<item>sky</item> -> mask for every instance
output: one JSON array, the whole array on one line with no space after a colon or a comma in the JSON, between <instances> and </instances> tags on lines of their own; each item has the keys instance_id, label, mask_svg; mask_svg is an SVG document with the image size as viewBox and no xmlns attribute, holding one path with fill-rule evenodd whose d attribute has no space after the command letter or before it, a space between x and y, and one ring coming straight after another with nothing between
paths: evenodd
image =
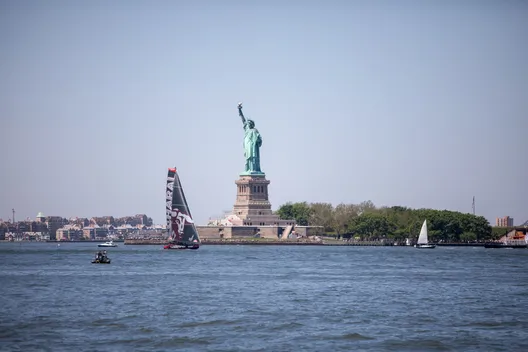
<instances>
[{"instance_id":1,"label":"sky","mask_svg":"<svg viewBox=\"0 0 528 352\"><path fill-rule=\"evenodd\" d=\"M473 195L476 201L476 212L494 223L496 217L510 215L518 225L528 219L528 145L528 2L519 0L373 1L148 1L4 0L0 2L0 151L0 218L8 220L14 207L17 221L41 213L63 217L122 216L145 213L161 225L165 220L165 182L168 167L176 166L196 223L201 224L232 209L236 196L235 181L244 168L242 125L236 103L243 102L245 117L253 119L262 136L261 166L271 183L269 189L273 210L289 201L355 203L370 200L377 206L397 205L471 212Z\"/></svg>"}]
</instances>

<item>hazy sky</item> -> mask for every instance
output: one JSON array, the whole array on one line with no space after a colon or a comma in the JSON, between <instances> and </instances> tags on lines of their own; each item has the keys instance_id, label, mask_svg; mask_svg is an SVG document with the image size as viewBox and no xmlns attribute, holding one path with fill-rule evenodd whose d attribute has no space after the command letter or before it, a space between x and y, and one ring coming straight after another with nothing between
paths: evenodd
<instances>
[{"instance_id":1,"label":"hazy sky","mask_svg":"<svg viewBox=\"0 0 528 352\"><path fill-rule=\"evenodd\" d=\"M165 215L165 180L168 167L177 166L194 217L198 224L233 207L236 195L235 181L244 167L242 126L236 104L243 100L245 116L254 119L263 139L261 167L271 181L270 198L274 209L288 201L355 203L370 199L377 205L400 205L471 212L472 196L476 197L476 212L494 222L496 216L513 215L516 225L528 219L528 38L528 1L471 1L123 1L4 1L0 2L0 97L1 137L0 218L9 219L13 207L18 220L38 214L87 217L109 215L120 216L144 213L163 224Z\"/></svg>"}]
</instances>

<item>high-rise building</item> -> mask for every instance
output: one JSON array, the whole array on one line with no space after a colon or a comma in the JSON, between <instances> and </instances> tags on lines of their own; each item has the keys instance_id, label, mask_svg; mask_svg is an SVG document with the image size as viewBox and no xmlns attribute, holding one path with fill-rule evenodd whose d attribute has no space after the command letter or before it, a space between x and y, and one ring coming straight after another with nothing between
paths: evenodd
<instances>
[{"instance_id":1,"label":"high-rise building","mask_svg":"<svg viewBox=\"0 0 528 352\"><path fill-rule=\"evenodd\" d=\"M499 227L513 227L513 218L512 218L508 216L505 216L501 218L496 218L496 226Z\"/></svg>"}]
</instances>

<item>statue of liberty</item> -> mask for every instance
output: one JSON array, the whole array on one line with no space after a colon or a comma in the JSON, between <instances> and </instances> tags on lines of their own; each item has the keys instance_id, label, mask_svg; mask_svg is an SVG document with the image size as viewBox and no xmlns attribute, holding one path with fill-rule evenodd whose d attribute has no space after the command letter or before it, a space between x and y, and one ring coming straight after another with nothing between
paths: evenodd
<instances>
[{"instance_id":1,"label":"statue of liberty","mask_svg":"<svg viewBox=\"0 0 528 352\"><path fill-rule=\"evenodd\" d=\"M245 165L245 170L241 175L265 174L261 171L260 164L260 148L262 144L262 140L261 136L259 132L255 127L255 123L250 119L246 120L242 112L242 103L238 104L239 115L241 118L245 132L244 143L244 155L246 160Z\"/></svg>"}]
</instances>

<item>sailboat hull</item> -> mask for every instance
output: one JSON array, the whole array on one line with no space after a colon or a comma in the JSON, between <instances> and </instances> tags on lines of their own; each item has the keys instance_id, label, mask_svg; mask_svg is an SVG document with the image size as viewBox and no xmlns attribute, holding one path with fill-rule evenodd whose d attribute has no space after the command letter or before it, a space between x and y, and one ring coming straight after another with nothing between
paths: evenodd
<instances>
[{"instance_id":1,"label":"sailboat hull","mask_svg":"<svg viewBox=\"0 0 528 352\"><path fill-rule=\"evenodd\" d=\"M199 249L199 245L188 246L188 247L177 245L166 245L162 248L167 249L184 250L188 249L189 250L194 250Z\"/></svg>"},{"instance_id":2,"label":"sailboat hull","mask_svg":"<svg viewBox=\"0 0 528 352\"><path fill-rule=\"evenodd\" d=\"M428 249L432 249L436 248L436 245L430 244L418 244L414 246L415 248Z\"/></svg>"},{"instance_id":3,"label":"sailboat hull","mask_svg":"<svg viewBox=\"0 0 528 352\"><path fill-rule=\"evenodd\" d=\"M171 250L196 250L199 248L197 247L191 247L187 248L183 247L169 247L165 246L164 249Z\"/></svg>"}]
</instances>

